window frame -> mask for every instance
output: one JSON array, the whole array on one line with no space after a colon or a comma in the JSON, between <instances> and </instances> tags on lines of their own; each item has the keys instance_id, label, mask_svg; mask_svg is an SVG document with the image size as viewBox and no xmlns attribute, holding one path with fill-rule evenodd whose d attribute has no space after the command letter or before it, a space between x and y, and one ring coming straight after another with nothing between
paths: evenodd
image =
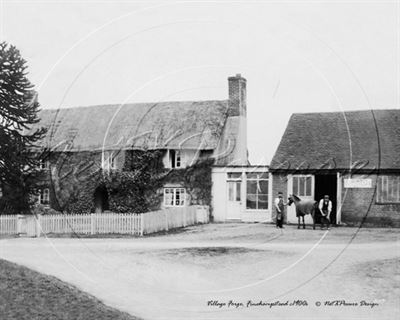
<instances>
[{"instance_id":1,"label":"window frame","mask_svg":"<svg viewBox=\"0 0 400 320\"><path fill-rule=\"evenodd\" d=\"M37 165L37 169L41 171L49 170L50 167L49 160L45 158L39 158L39 164Z\"/></svg>"},{"instance_id":2,"label":"window frame","mask_svg":"<svg viewBox=\"0 0 400 320\"><path fill-rule=\"evenodd\" d=\"M300 197L312 197L313 195L313 180L312 175L293 175L292 178L292 193ZM307 179L310 183L309 187L310 194L307 194ZM295 184L296 178L298 182L297 185L297 194L295 191ZM301 189L301 185L303 185L303 188L304 194L302 194L300 193ZM304 182L302 183L299 182L303 179L304 179Z\"/></svg>"},{"instance_id":3,"label":"window frame","mask_svg":"<svg viewBox=\"0 0 400 320\"><path fill-rule=\"evenodd\" d=\"M116 162L117 155L115 151L104 151L102 154L102 169L106 171L112 170L116 170L117 168L117 160Z\"/></svg>"},{"instance_id":4,"label":"window frame","mask_svg":"<svg viewBox=\"0 0 400 320\"><path fill-rule=\"evenodd\" d=\"M163 203L165 207L185 207L186 205L186 189L182 187L164 187L163 190ZM167 199L166 194L172 195L172 197ZM175 204L178 200L177 196L179 193L179 204Z\"/></svg>"},{"instance_id":5,"label":"window frame","mask_svg":"<svg viewBox=\"0 0 400 320\"><path fill-rule=\"evenodd\" d=\"M109 166L111 170L113 170L117 169L116 158L115 152L111 152L109 158Z\"/></svg>"},{"instance_id":6,"label":"window frame","mask_svg":"<svg viewBox=\"0 0 400 320\"><path fill-rule=\"evenodd\" d=\"M233 202L241 202L242 180L229 180L228 182L227 180L228 190L228 201Z\"/></svg>"},{"instance_id":7,"label":"window frame","mask_svg":"<svg viewBox=\"0 0 400 320\"><path fill-rule=\"evenodd\" d=\"M181 151L179 150L175 150L175 167L177 168L181 168L182 166L182 160Z\"/></svg>"},{"instance_id":8,"label":"window frame","mask_svg":"<svg viewBox=\"0 0 400 320\"><path fill-rule=\"evenodd\" d=\"M385 175L378 175L377 180L377 190L376 199L375 203L381 205L393 204L397 205L400 204L400 175L392 175L389 174ZM386 181L386 199L383 199L384 194L382 188L383 190L383 183L385 179ZM397 200L391 199L389 199L393 193L393 197L396 197L395 192L396 191L393 191L395 183L396 183L397 193ZM389 194L390 184L392 188L390 195ZM389 178L393 178L393 179L392 183L390 183Z\"/></svg>"},{"instance_id":9,"label":"window frame","mask_svg":"<svg viewBox=\"0 0 400 320\"><path fill-rule=\"evenodd\" d=\"M242 172L227 172L226 180L228 191L227 200L231 202L241 202L242 200L242 188L243 176ZM231 192L230 186L232 185L233 186L232 193L234 199L232 201L230 196L231 195L230 190Z\"/></svg>"},{"instance_id":10,"label":"window frame","mask_svg":"<svg viewBox=\"0 0 400 320\"><path fill-rule=\"evenodd\" d=\"M174 169L178 169L183 168L182 155L182 154L181 150L177 149L169 149L168 152L168 162L169 168Z\"/></svg>"},{"instance_id":11,"label":"window frame","mask_svg":"<svg viewBox=\"0 0 400 320\"><path fill-rule=\"evenodd\" d=\"M270 194L269 177L268 172L265 172L262 171L258 172L247 172L245 173L246 177L246 210L269 210L270 206L269 199ZM249 181L253 182L257 182L257 185L259 185L260 181L265 181L267 186L267 193L259 193L258 187L256 190L256 193L249 193L248 184ZM249 208L247 203L248 199L248 195L255 195L256 208ZM267 202L267 207L265 208L259 208L259 196L266 196ZM260 174L256 176L258 177L249 177L250 174ZM267 176L265 177L261 177L266 174Z\"/></svg>"},{"instance_id":12,"label":"window frame","mask_svg":"<svg viewBox=\"0 0 400 320\"><path fill-rule=\"evenodd\" d=\"M35 201L34 199L35 204L46 206L50 206L50 189L46 187L47 188L41 188L37 189L38 192L35 196L34 194L35 199Z\"/></svg>"}]
</instances>

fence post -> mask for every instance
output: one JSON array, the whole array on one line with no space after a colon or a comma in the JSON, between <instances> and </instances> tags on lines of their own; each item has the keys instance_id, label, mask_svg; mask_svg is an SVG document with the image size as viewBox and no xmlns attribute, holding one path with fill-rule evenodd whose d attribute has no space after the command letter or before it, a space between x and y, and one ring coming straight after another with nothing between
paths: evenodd
<instances>
[{"instance_id":1,"label":"fence post","mask_svg":"<svg viewBox=\"0 0 400 320\"><path fill-rule=\"evenodd\" d=\"M197 204L194 208L194 223L195 225L199 223L199 219L198 214L199 207Z\"/></svg>"},{"instance_id":2,"label":"fence post","mask_svg":"<svg viewBox=\"0 0 400 320\"><path fill-rule=\"evenodd\" d=\"M183 221L184 219L183 223L183 227L186 227L188 223L187 222L187 213L188 207L183 207Z\"/></svg>"},{"instance_id":3,"label":"fence post","mask_svg":"<svg viewBox=\"0 0 400 320\"><path fill-rule=\"evenodd\" d=\"M165 230L168 231L168 209L167 209L163 212L165 212Z\"/></svg>"},{"instance_id":4,"label":"fence post","mask_svg":"<svg viewBox=\"0 0 400 320\"><path fill-rule=\"evenodd\" d=\"M24 218L24 216L22 215L17 215L17 233L19 236L22 232L22 221Z\"/></svg>"},{"instance_id":5,"label":"fence post","mask_svg":"<svg viewBox=\"0 0 400 320\"><path fill-rule=\"evenodd\" d=\"M95 233L95 214L93 213L91 213L91 235L94 235Z\"/></svg>"},{"instance_id":6,"label":"fence post","mask_svg":"<svg viewBox=\"0 0 400 320\"><path fill-rule=\"evenodd\" d=\"M144 214L142 213L139 214L140 220L140 236L143 236L144 230Z\"/></svg>"},{"instance_id":7,"label":"fence post","mask_svg":"<svg viewBox=\"0 0 400 320\"><path fill-rule=\"evenodd\" d=\"M36 222L35 226L36 230L35 229L36 233L36 237L40 237L41 235L41 214L37 214L37 216L35 216Z\"/></svg>"}]
</instances>

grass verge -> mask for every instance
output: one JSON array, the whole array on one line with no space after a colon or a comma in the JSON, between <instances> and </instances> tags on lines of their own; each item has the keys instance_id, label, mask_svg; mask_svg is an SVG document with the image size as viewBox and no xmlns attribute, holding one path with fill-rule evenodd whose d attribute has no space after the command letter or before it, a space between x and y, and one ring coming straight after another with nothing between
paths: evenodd
<instances>
[{"instance_id":1,"label":"grass verge","mask_svg":"<svg viewBox=\"0 0 400 320\"><path fill-rule=\"evenodd\" d=\"M101 320L105 319L128 320L135 320L139 319L130 315L104 305L101 301L90 295L81 291L75 287L61 281L54 277L41 274L22 266L0 259L0 319L16 319L20 320L27 319L77 319L88 320L92 319Z\"/></svg>"}]
</instances>

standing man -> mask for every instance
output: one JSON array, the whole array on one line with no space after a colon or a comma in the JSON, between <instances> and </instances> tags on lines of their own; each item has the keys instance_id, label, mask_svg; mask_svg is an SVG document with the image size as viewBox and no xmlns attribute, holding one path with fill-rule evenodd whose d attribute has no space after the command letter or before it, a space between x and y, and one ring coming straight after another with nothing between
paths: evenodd
<instances>
[{"instance_id":1,"label":"standing man","mask_svg":"<svg viewBox=\"0 0 400 320\"><path fill-rule=\"evenodd\" d=\"M284 206L286 205L283 201L283 194L282 192L278 192L278 196L279 197L275 198L275 202L276 220L276 227L279 228L283 228L282 223L283 223L284 215Z\"/></svg>"},{"instance_id":2,"label":"standing man","mask_svg":"<svg viewBox=\"0 0 400 320\"><path fill-rule=\"evenodd\" d=\"M320 200L319 205L319 209L321 213L322 217L321 218L321 228L322 230L325 222L327 224L327 228L329 231L330 225L330 214L332 210L332 203L329 199L329 195L325 195L323 199Z\"/></svg>"}]
</instances>

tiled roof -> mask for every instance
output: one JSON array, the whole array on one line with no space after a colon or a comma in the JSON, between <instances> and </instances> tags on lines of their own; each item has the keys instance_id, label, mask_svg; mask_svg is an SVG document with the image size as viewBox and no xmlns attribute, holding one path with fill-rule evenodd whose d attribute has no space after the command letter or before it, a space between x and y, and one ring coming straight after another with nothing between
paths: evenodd
<instances>
[{"instance_id":1,"label":"tiled roof","mask_svg":"<svg viewBox=\"0 0 400 320\"><path fill-rule=\"evenodd\" d=\"M400 170L400 110L370 110L343 112L315 113L297 113L292 115L276 152L271 162L270 170L305 169L353 169L357 168L370 169L393 169Z\"/></svg>"}]
</instances>

